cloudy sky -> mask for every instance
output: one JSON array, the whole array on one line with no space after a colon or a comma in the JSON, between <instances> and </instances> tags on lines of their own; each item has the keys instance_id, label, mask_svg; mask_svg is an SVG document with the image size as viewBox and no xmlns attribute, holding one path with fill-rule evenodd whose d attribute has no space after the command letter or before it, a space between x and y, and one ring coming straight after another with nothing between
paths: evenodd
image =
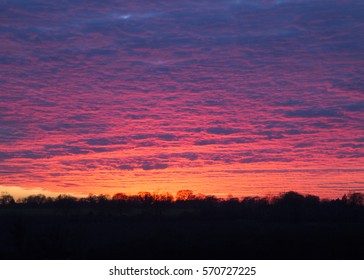
<instances>
[{"instance_id":1,"label":"cloudy sky","mask_svg":"<svg viewBox=\"0 0 364 280\"><path fill-rule=\"evenodd\" d=\"M21 190L79 194L151 191L168 191L172 193L184 189L221 196L267 195L292 190L328 197L337 197L350 191L364 191L364 2L360 0L239 0L165 1L68 0L60 1L0 0L0 189L12 193Z\"/></svg>"}]
</instances>

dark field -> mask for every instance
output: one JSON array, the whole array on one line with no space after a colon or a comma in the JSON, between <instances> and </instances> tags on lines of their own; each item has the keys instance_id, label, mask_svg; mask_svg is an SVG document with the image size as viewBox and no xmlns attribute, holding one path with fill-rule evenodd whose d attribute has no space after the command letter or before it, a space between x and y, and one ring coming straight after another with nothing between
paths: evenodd
<instances>
[{"instance_id":1,"label":"dark field","mask_svg":"<svg viewBox=\"0 0 364 280\"><path fill-rule=\"evenodd\" d=\"M23 203L4 205L0 208L0 225L1 259L364 259L364 207L359 197L341 199L330 201L321 201L314 197L306 197L293 193L288 193L272 201L260 198L222 200L210 198L181 201L141 201L119 200L87 201L61 200L39 204Z\"/></svg>"}]
</instances>

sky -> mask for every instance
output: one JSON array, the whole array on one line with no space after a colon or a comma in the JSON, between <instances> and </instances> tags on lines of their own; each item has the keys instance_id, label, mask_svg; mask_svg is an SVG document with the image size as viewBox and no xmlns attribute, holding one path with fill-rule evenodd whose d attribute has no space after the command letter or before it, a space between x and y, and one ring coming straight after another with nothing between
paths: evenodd
<instances>
[{"instance_id":1,"label":"sky","mask_svg":"<svg viewBox=\"0 0 364 280\"><path fill-rule=\"evenodd\" d=\"M83 0L65 1L27 0L0 0L0 190L18 196L34 192L47 194L70 193L74 195L128 193L143 191L175 192L182 189L190 189L197 193L227 196L273 195L290 190L332 198L351 192L364 192L364 2L360 0L230 0L149 1Z\"/></svg>"}]
</instances>

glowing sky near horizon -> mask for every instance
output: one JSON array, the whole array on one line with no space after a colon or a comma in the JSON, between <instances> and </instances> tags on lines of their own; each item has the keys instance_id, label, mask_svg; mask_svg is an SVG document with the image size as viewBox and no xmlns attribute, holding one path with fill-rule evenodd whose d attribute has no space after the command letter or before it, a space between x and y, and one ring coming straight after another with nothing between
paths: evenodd
<instances>
[{"instance_id":1,"label":"glowing sky near horizon","mask_svg":"<svg viewBox=\"0 0 364 280\"><path fill-rule=\"evenodd\" d=\"M364 191L364 1L317 0L165 1L58 1L0 0L0 190L24 189L49 192L82 194L151 191L166 191L174 193L180 189L188 189L207 194L244 196L249 195L268 195L290 190L330 197L336 197L351 191Z\"/></svg>"}]
</instances>

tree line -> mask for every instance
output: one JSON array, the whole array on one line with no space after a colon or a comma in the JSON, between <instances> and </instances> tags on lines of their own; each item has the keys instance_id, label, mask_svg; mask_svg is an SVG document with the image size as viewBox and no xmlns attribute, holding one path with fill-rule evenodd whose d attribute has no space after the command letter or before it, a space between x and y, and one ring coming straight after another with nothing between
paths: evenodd
<instances>
[{"instance_id":1,"label":"tree line","mask_svg":"<svg viewBox=\"0 0 364 280\"><path fill-rule=\"evenodd\" d=\"M112 196L103 194L97 195L90 194L86 197L80 198L64 194L59 195L56 197L48 197L42 194L30 195L26 197L15 200L13 196L7 193L1 193L0 198L0 205L4 206L20 204L39 205L54 204L67 202L71 204L104 204L110 202L121 202L137 204L151 204L164 202L169 203L206 201L216 203L224 203L228 202L232 203L257 204L291 204L302 203L311 205L334 202L349 205L361 206L364 205L364 194L357 192L348 193L339 198L331 200L329 199L320 199L320 197L313 195L305 195L292 191L286 192L276 196L270 197L251 196L240 198L230 196L227 198L219 198L213 195L194 194L192 190L179 190L174 197L171 193L149 192L140 192L135 195L129 195L119 192Z\"/></svg>"}]
</instances>

